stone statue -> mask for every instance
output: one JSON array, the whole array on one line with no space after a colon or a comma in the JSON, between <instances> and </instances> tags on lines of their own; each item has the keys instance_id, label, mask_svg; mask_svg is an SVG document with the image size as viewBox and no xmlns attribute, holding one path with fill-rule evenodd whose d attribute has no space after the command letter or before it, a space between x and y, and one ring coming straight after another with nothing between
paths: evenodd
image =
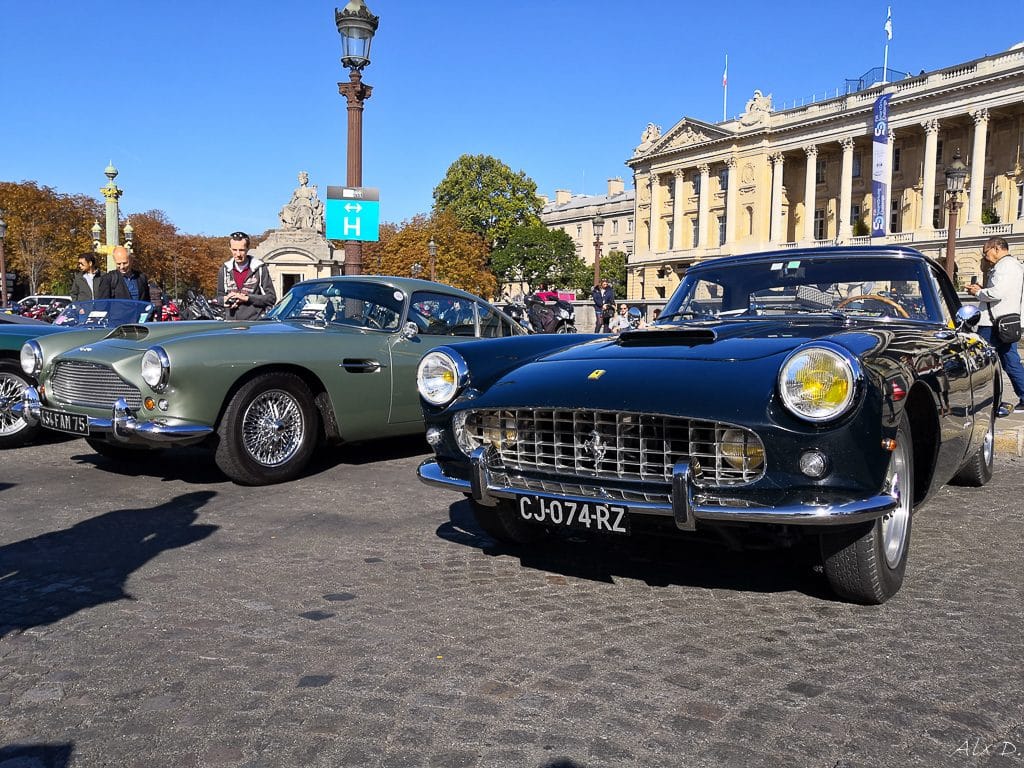
<instances>
[{"instance_id":1,"label":"stone statue","mask_svg":"<svg viewBox=\"0 0 1024 768\"><path fill-rule=\"evenodd\" d=\"M741 125L748 127L757 125L767 123L772 109L772 98L771 94L765 96L759 89L755 90L752 98L747 101L745 112L741 115L740 120Z\"/></svg>"},{"instance_id":2,"label":"stone statue","mask_svg":"<svg viewBox=\"0 0 1024 768\"><path fill-rule=\"evenodd\" d=\"M325 232L324 205L319 198L316 185L308 186L308 173L303 171L298 174L299 187L294 190L291 200L283 207L279 215L282 229L307 230L313 230L321 234Z\"/></svg>"},{"instance_id":3,"label":"stone statue","mask_svg":"<svg viewBox=\"0 0 1024 768\"><path fill-rule=\"evenodd\" d=\"M641 143L636 148L634 154L637 155L649 149L661 136L661 128L652 122L647 125L641 136Z\"/></svg>"}]
</instances>

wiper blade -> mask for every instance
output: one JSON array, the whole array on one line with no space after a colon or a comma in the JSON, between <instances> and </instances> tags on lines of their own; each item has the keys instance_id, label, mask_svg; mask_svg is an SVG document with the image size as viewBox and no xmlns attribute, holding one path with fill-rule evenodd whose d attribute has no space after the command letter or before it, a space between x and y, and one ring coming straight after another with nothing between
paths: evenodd
<instances>
[{"instance_id":1,"label":"wiper blade","mask_svg":"<svg viewBox=\"0 0 1024 768\"><path fill-rule=\"evenodd\" d=\"M676 318L687 317L710 319L713 319L717 317L717 313L703 311L701 312L693 310L680 310L672 313L659 315L658 320L659 321Z\"/></svg>"}]
</instances>

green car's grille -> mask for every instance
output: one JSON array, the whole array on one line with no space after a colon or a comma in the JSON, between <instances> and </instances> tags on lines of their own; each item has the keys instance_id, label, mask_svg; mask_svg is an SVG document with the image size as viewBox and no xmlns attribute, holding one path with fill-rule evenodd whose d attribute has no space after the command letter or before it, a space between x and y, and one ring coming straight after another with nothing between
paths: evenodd
<instances>
[{"instance_id":1,"label":"green car's grille","mask_svg":"<svg viewBox=\"0 0 1024 768\"><path fill-rule=\"evenodd\" d=\"M587 410L525 409L469 410L459 432L460 442L464 450L490 444L496 449L501 469L564 483L590 485L599 480L645 483L671 483L675 464L683 460L700 465L700 484L708 486L737 486L755 481L764 475L764 448L758 436L750 430L726 423L652 414Z\"/></svg>"},{"instance_id":2,"label":"green car's grille","mask_svg":"<svg viewBox=\"0 0 1024 768\"><path fill-rule=\"evenodd\" d=\"M130 409L139 409L143 405L140 391L122 379L110 368L100 364L77 361L57 361L49 386L49 391L52 396L61 402L68 405L99 408L111 408L117 399L124 397Z\"/></svg>"}]
</instances>

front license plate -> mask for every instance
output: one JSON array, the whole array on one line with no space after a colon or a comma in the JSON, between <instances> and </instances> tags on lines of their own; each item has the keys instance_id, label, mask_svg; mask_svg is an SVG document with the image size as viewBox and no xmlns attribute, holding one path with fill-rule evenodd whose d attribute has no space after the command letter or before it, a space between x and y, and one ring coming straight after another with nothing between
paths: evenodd
<instances>
[{"instance_id":1,"label":"front license plate","mask_svg":"<svg viewBox=\"0 0 1024 768\"><path fill-rule=\"evenodd\" d=\"M42 425L47 428L53 430L81 436L89 436L89 430L88 417L84 415L71 413L43 408L40 413L40 420Z\"/></svg>"},{"instance_id":2,"label":"front license plate","mask_svg":"<svg viewBox=\"0 0 1024 768\"><path fill-rule=\"evenodd\" d=\"M624 505L595 502L579 502L563 499L553 499L526 495L518 497L519 514L525 520L538 523L608 533L629 535L628 508Z\"/></svg>"}]
</instances>

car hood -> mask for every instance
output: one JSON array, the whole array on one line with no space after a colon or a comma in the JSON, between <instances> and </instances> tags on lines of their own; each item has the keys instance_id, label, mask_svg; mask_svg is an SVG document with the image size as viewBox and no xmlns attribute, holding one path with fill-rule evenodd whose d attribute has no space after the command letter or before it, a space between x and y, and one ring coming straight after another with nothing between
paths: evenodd
<instances>
[{"instance_id":1,"label":"car hood","mask_svg":"<svg viewBox=\"0 0 1024 768\"><path fill-rule=\"evenodd\" d=\"M845 326L841 321L830 322L756 321L745 320L741 322L692 323L684 325L662 326L624 333L614 340L588 343L560 350L542 358L537 362L596 361L665 359L705 361L735 361L756 360L786 353L810 341L826 338L845 347L855 354L860 355L880 344L884 335Z\"/></svg>"},{"instance_id":2,"label":"car hood","mask_svg":"<svg viewBox=\"0 0 1024 768\"><path fill-rule=\"evenodd\" d=\"M157 344L166 344L180 340L207 339L242 335L247 336L272 337L296 333L307 333L311 331L324 330L323 326L310 323L261 321L181 321L177 322L123 325L113 330L100 342L93 345L126 350L143 351ZM330 332L340 332L363 333L361 329L335 325Z\"/></svg>"}]
</instances>

